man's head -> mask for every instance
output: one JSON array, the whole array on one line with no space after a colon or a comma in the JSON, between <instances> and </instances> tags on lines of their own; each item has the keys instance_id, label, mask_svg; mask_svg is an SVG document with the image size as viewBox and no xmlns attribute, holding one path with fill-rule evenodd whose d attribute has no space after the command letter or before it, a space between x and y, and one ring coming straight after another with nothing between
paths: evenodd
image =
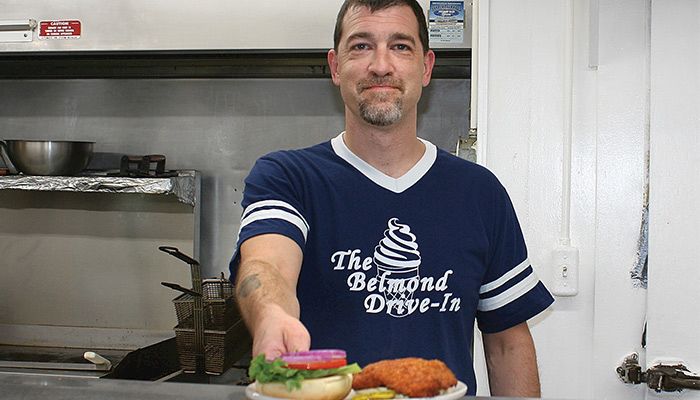
<instances>
[{"instance_id":1,"label":"man's head","mask_svg":"<svg viewBox=\"0 0 700 400\"><path fill-rule=\"evenodd\" d=\"M360 121L378 127L387 127L402 122L415 124L417 104L424 86L429 84L434 63L434 54L427 46L427 31L425 27L425 18L419 5L413 0L346 0L340 11L336 28L335 47L327 53L332 80L339 87L346 106L346 124Z\"/></svg>"},{"instance_id":2,"label":"man's head","mask_svg":"<svg viewBox=\"0 0 700 400\"><path fill-rule=\"evenodd\" d=\"M334 32L334 48L337 52L338 47L343 31L343 21L349 9L356 7L366 7L372 12L395 6L405 5L410 7L417 20L419 29L418 33L424 54L429 50L428 30L424 13L422 8L416 0L345 0L340 9L337 17Z\"/></svg>"}]
</instances>

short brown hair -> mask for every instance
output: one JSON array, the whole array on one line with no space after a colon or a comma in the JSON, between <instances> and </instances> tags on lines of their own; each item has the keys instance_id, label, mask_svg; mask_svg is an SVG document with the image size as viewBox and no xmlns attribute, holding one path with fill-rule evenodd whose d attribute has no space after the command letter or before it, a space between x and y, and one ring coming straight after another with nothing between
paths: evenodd
<instances>
[{"instance_id":1,"label":"short brown hair","mask_svg":"<svg viewBox=\"0 0 700 400\"><path fill-rule=\"evenodd\" d=\"M418 22L419 38L423 48L424 53L429 50L428 32L425 15L423 10L419 3L415 0L345 0L339 11L336 21L334 33L334 49L337 51L342 33L342 26L343 20L349 9L355 7L365 7L369 8L370 12L374 12L392 7L405 5L411 8Z\"/></svg>"}]
</instances>

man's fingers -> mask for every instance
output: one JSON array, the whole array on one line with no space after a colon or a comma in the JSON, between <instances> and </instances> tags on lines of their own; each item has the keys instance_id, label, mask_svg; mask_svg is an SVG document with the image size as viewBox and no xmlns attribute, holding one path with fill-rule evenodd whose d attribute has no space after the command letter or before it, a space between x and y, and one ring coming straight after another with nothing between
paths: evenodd
<instances>
[{"instance_id":1,"label":"man's fingers","mask_svg":"<svg viewBox=\"0 0 700 400\"><path fill-rule=\"evenodd\" d=\"M266 360L271 361L272 361L281 356L282 352L278 350L272 350L264 352Z\"/></svg>"},{"instance_id":2,"label":"man's fingers","mask_svg":"<svg viewBox=\"0 0 700 400\"><path fill-rule=\"evenodd\" d=\"M301 351L306 351L310 349L310 337L307 331L305 329L297 332L286 332L285 339L285 346L289 352Z\"/></svg>"},{"instance_id":3,"label":"man's fingers","mask_svg":"<svg viewBox=\"0 0 700 400\"><path fill-rule=\"evenodd\" d=\"M304 340L300 338L297 338L297 340L292 340L288 343L286 347L287 347L288 351L292 352L307 351L310 349L310 344L308 340Z\"/></svg>"},{"instance_id":4,"label":"man's fingers","mask_svg":"<svg viewBox=\"0 0 700 400\"><path fill-rule=\"evenodd\" d=\"M253 350L253 357L263 353L266 359L271 361L279 357L285 352L302 351L310 350L310 335L308 331L298 319L283 314L280 318L273 319L269 319L268 323L261 323L254 337Z\"/></svg>"},{"instance_id":5,"label":"man's fingers","mask_svg":"<svg viewBox=\"0 0 700 400\"><path fill-rule=\"evenodd\" d=\"M253 357L263 354L265 355L266 360L271 361L280 356L285 350L280 348L280 344L270 343L257 343L254 341L252 352Z\"/></svg>"}]
</instances>

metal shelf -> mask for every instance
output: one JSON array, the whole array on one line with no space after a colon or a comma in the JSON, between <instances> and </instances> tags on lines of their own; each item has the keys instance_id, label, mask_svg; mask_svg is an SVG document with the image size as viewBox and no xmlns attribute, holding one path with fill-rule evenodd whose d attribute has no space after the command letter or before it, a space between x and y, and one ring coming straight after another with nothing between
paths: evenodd
<instances>
[{"instance_id":1,"label":"metal shelf","mask_svg":"<svg viewBox=\"0 0 700 400\"><path fill-rule=\"evenodd\" d=\"M56 191L94 193L132 193L162 195L175 195L180 202L196 207L198 198L199 176L196 171L177 171L178 175L174 177L140 177L136 178L98 175L90 176L36 176L22 175L0 176L0 190Z\"/></svg>"}]
</instances>

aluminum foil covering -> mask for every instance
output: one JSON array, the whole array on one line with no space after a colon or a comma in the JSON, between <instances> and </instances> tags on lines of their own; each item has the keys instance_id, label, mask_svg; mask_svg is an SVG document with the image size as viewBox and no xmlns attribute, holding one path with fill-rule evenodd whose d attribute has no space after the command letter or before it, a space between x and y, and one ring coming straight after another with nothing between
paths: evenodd
<instances>
[{"instance_id":1,"label":"aluminum foil covering","mask_svg":"<svg viewBox=\"0 0 700 400\"><path fill-rule=\"evenodd\" d=\"M42 191L92 192L105 193L131 193L165 195L175 195L180 202L193 206L196 202L196 171L178 171L178 176L165 178L147 177L134 178L130 177L103 176L99 175L91 176L75 176L71 177L59 176L28 176L24 175L0 176L0 190L4 189Z\"/></svg>"}]
</instances>

